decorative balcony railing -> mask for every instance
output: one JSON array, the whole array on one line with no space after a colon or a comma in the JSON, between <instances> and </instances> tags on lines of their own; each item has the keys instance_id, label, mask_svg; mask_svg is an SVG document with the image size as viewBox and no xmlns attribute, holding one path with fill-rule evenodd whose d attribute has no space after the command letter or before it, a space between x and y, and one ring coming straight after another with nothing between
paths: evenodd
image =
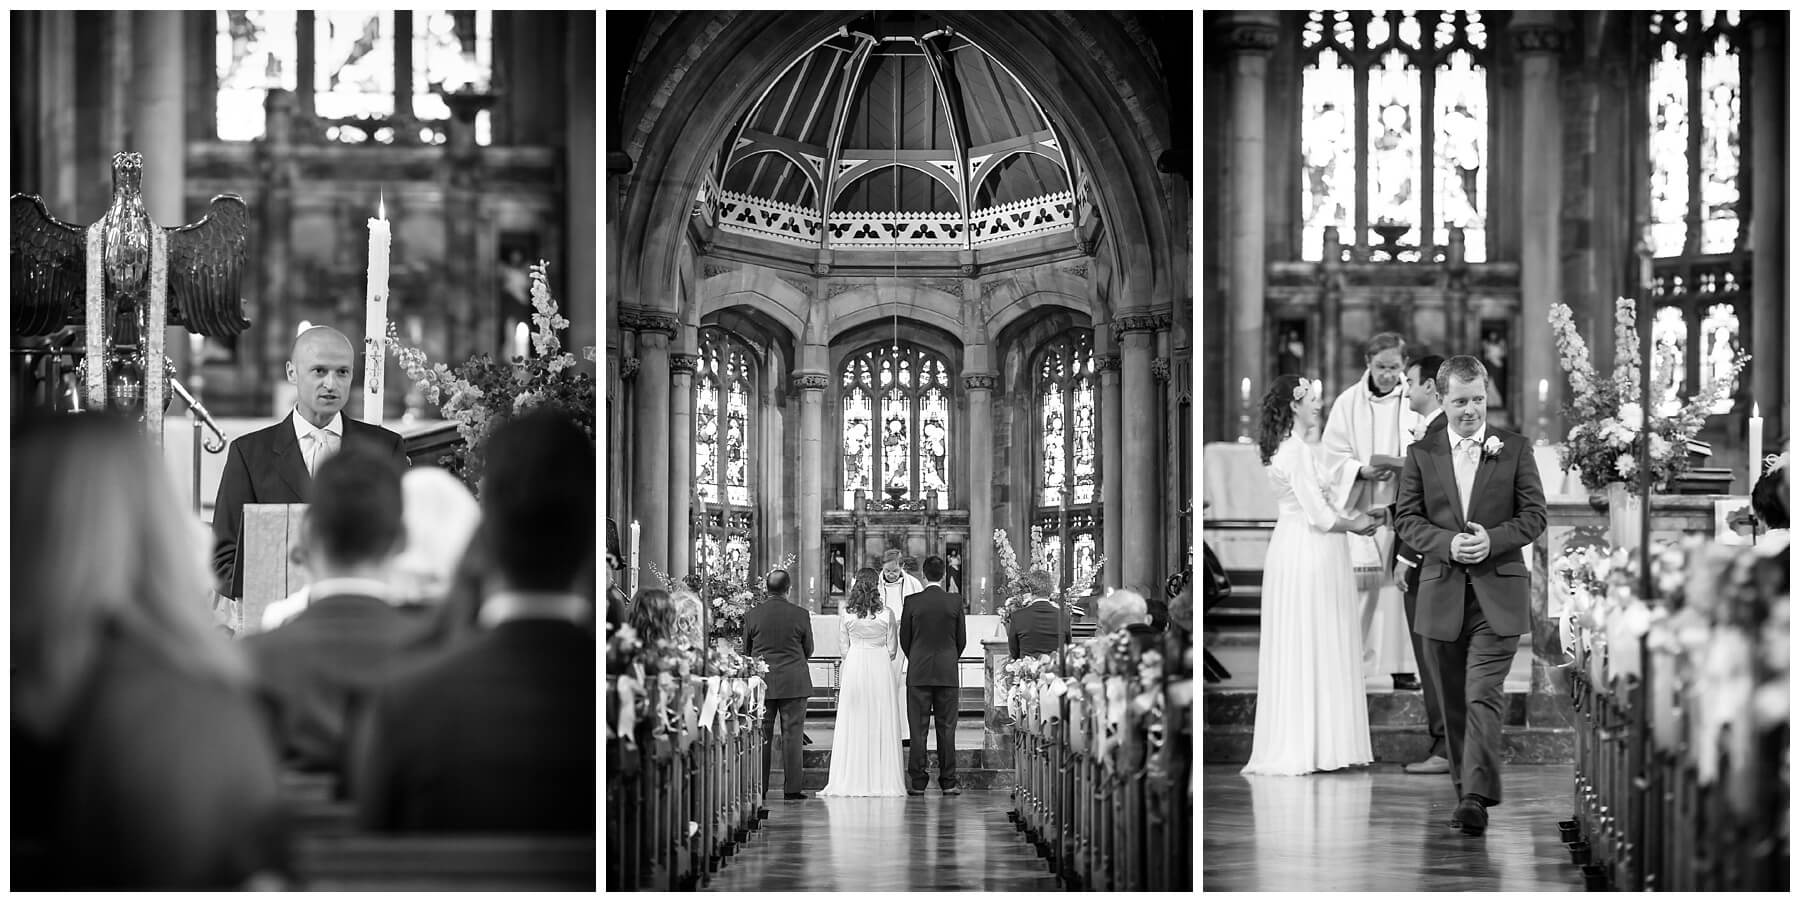
<instances>
[{"instance_id":1,"label":"decorative balcony railing","mask_svg":"<svg viewBox=\"0 0 1800 902\"><path fill-rule=\"evenodd\" d=\"M1075 228L1075 203L1071 192L1059 192L1051 195L978 210L965 223L959 214L940 212L865 212L834 215L827 224L832 248L878 250L953 250L999 244ZM698 204L694 213L715 221L720 229L801 246L820 246L822 224L816 210L728 191L719 191Z\"/></svg>"}]
</instances>

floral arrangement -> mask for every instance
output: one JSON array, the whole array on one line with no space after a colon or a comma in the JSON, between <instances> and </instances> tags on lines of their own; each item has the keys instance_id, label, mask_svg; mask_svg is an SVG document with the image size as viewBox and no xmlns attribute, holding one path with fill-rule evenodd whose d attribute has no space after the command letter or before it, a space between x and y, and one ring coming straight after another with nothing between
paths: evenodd
<instances>
[{"instance_id":1,"label":"floral arrangement","mask_svg":"<svg viewBox=\"0 0 1800 902\"><path fill-rule=\"evenodd\" d=\"M704 577L693 573L679 581L663 571L653 562L646 562L653 576L658 579L666 590L672 592L685 588L695 592L705 599L710 609L710 634L716 638L742 639L747 613L765 599L762 584L770 571L791 569L798 557L790 552L768 571L752 580L739 581L728 574L709 572Z\"/></svg>"},{"instance_id":2,"label":"floral arrangement","mask_svg":"<svg viewBox=\"0 0 1800 902\"><path fill-rule=\"evenodd\" d=\"M445 418L455 422L464 444L439 462L462 479L472 490L478 491L486 439L505 421L537 407L547 406L564 411L592 440L596 427L596 388L593 376L578 369L576 356L563 351L556 332L569 327L550 291L547 276L548 262L540 261L530 268L531 298L533 307L531 340L536 356L496 362L487 354L476 355L454 369L442 363L431 363L423 350L405 344L392 321L388 323L387 337L402 370L433 404L438 404ZM593 346L582 348L583 359L595 360Z\"/></svg>"},{"instance_id":3,"label":"floral arrangement","mask_svg":"<svg viewBox=\"0 0 1800 902\"><path fill-rule=\"evenodd\" d=\"M1009 622L1011 614L1030 601L1025 583L1026 569L1020 566L1006 530L1002 528L994 531L996 560L1003 577L997 587L997 593L1002 600L996 611L1004 622ZM1054 576L1059 569L1051 558L1041 527L1033 526L1029 532L1031 569L1042 569ZM1092 578L1083 595L1096 593L1099 589L1098 582L1106 560L1105 554L1097 554ZM1070 598L1083 596L1074 594L1073 587L1052 589L1052 597Z\"/></svg>"},{"instance_id":4,"label":"floral arrangement","mask_svg":"<svg viewBox=\"0 0 1800 902\"><path fill-rule=\"evenodd\" d=\"M1035 695L1041 682L1056 679L1056 657L1053 653L1010 660L995 673L994 688L996 703L1016 712L1025 710L1028 705L1027 693Z\"/></svg>"},{"instance_id":5,"label":"floral arrangement","mask_svg":"<svg viewBox=\"0 0 1800 902\"><path fill-rule=\"evenodd\" d=\"M1551 307L1550 319L1562 366L1568 377L1573 396L1562 412L1574 424L1561 448L1562 466L1577 468L1585 485L1596 490L1611 482L1624 481L1641 488L1647 478L1654 489L1665 490L1688 468L1687 443L1700 431L1711 408L1726 395L1749 357L1739 351L1727 371L1704 384L1699 393L1672 415L1659 415L1641 399L1639 336L1636 327L1636 302L1622 297L1615 304L1615 360L1611 378L1604 378L1594 369L1586 343L1575 327L1571 308L1559 303ZM1676 368L1666 359L1657 369L1665 381L1652 389L1659 396L1665 393ZM1641 460L1643 431L1648 430L1648 460Z\"/></svg>"}]
</instances>

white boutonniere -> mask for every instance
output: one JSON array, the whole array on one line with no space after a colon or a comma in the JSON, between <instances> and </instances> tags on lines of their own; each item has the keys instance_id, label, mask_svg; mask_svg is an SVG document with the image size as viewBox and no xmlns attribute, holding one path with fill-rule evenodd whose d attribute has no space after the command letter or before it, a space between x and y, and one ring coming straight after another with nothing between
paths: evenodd
<instances>
[{"instance_id":1,"label":"white boutonniere","mask_svg":"<svg viewBox=\"0 0 1800 902\"><path fill-rule=\"evenodd\" d=\"M1494 459L1498 457L1503 448L1503 442L1496 436L1488 436L1482 447L1483 455L1488 459Z\"/></svg>"}]
</instances>

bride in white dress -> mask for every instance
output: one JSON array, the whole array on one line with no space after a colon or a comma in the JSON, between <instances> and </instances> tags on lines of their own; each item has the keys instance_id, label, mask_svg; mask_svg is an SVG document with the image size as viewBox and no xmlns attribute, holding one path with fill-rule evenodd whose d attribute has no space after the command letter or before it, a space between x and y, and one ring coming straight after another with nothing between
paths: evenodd
<instances>
[{"instance_id":1,"label":"bride in white dress","mask_svg":"<svg viewBox=\"0 0 1800 902\"><path fill-rule=\"evenodd\" d=\"M885 606L873 580L858 578L840 616L840 634L843 657L828 780L821 797L881 797L905 795L899 714L892 670L898 650L898 620L893 611Z\"/></svg>"},{"instance_id":2,"label":"bride in white dress","mask_svg":"<svg viewBox=\"0 0 1800 902\"><path fill-rule=\"evenodd\" d=\"M1260 445L1272 489L1278 497L1279 515L1270 539L1263 574L1253 750L1243 774L1298 775L1371 763L1372 753L1361 665L1362 648L1359 603L1346 533L1372 531L1377 522L1362 512L1343 517L1327 495L1337 468L1308 436L1316 433L1320 419L1321 385L1292 375L1278 376L1263 402Z\"/></svg>"}]
</instances>

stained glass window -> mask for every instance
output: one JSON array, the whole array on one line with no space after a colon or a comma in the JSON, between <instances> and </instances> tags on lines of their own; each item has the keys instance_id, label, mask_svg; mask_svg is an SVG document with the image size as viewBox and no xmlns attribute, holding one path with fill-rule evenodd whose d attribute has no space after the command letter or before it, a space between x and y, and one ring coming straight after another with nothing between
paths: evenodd
<instances>
[{"instance_id":1,"label":"stained glass window","mask_svg":"<svg viewBox=\"0 0 1800 902\"><path fill-rule=\"evenodd\" d=\"M868 350L846 360L841 371L843 506L853 508L856 491L862 489L871 505L922 505L934 492L941 507L950 506L951 389L948 364L939 355L901 342Z\"/></svg>"},{"instance_id":2,"label":"stained glass window","mask_svg":"<svg viewBox=\"0 0 1800 902\"><path fill-rule=\"evenodd\" d=\"M1656 412L1660 415L1673 415L1682 405L1681 394L1686 382L1687 327L1681 309L1677 307L1661 307L1657 311L1653 324L1654 345L1652 358L1651 385L1656 401Z\"/></svg>"},{"instance_id":3,"label":"stained glass window","mask_svg":"<svg viewBox=\"0 0 1800 902\"><path fill-rule=\"evenodd\" d=\"M1649 87L1650 243L1655 257L1729 253L1737 249L1741 236L1740 197L1742 100L1739 13L1702 12L1653 12L1649 20L1651 59ZM1698 229L1690 235L1689 222L1698 223Z\"/></svg>"},{"instance_id":4,"label":"stained glass window","mask_svg":"<svg viewBox=\"0 0 1800 902\"><path fill-rule=\"evenodd\" d=\"M750 477L752 437L751 400L754 396L752 358L748 350L721 330L709 328L701 332L699 361L694 379L694 474L698 498L712 504L724 501L744 508L751 503Z\"/></svg>"},{"instance_id":5,"label":"stained glass window","mask_svg":"<svg viewBox=\"0 0 1800 902\"><path fill-rule=\"evenodd\" d=\"M1700 359L1701 385L1705 385L1729 372L1732 361L1741 348L1739 344L1739 320L1734 306L1730 304L1714 304L1707 309L1701 324L1702 348L1703 352ZM1734 380L1728 392L1710 411L1715 414L1730 413L1739 384Z\"/></svg>"},{"instance_id":6,"label":"stained glass window","mask_svg":"<svg viewBox=\"0 0 1800 902\"><path fill-rule=\"evenodd\" d=\"M1301 31L1301 258L1322 260L1325 229L1335 227L1342 242L1361 245L1360 253L1394 259L1420 260L1424 244L1443 249L1451 242L1451 227L1462 228L1466 261L1486 261L1488 121L1486 24L1479 12L1455 11L1420 15L1412 12L1312 11ZM1360 147L1353 137L1367 135Z\"/></svg>"},{"instance_id":7,"label":"stained glass window","mask_svg":"<svg viewBox=\"0 0 1800 902\"><path fill-rule=\"evenodd\" d=\"M1071 559L1059 558L1057 577L1063 584L1084 588L1080 568L1087 567L1091 579L1092 557L1099 551L1094 530L1100 481L1098 386L1090 329L1074 329L1048 342L1040 352L1036 369L1036 421L1039 425L1037 479L1034 489L1039 519L1048 535L1067 527L1074 554ZM1084 564L1082 554L1090 556Z\"/></svg>"},{"instance_id":8,"label":"stained glass window","mask_svg":"<svg viewBox=\"0 0 1800 902\"><path fill-rule=\"evenodd\" d=\"M393 13L387 12L318 11L315 15L315 109L319 116L329 119L390 116L394 111Z\"/></svg>"},{"instance_id":9,"label":"stained glass window","mask_svg":"<svg viewBox=\"0 0 1800 902\"><path fill-rule=\"evenodd\" d=\"M492 91L492 13L488 11L422 11L414 14L413 105L415 115L424 119L449 119L452 113L437 90L485 92ZM476 115L477 144L488 145L491 135L491 114L484 109ZM441 133L437 133L434 140L441 140Z\"/></svg>"},{"instance_id":10,"label":"stained glass window","mask_svg":"<svg viewBox=\"0 0 1800 902\"><path fill-rule=\"evenodd\" d=\"M751 568L750 555L750 543L748 537L742 534L732 534L727 537L724 547L724 569L730 578L742 584L748 580Z\"/></svg>"},{"instance_id":11,"label":"stained glass window","mask_svg":"<svg viewBox=\"0 0 1800 902\"><path fill-rule=\"evenodd\" d=\"M1077 591L1084 591L1091 585L1095 575L1098 549L1093 532L1089 531L1072 536L1072 565L1070 586Z\"/></svg>"},{"instance_id":12,"label":"stained glass window","mask_svg":"<svg viewBox=\"0 0 1800 902\"><path fill-rule=\"evenodd\" d=\"M262 137L266 118L264 103L268 89L295 90L297 53L295 12L289 11L253 10L225 10L217 12L216 71L218 86L216 105L216 122L219 138L226 140L252 140Z\"/></svg>"},{"instance_id":13,"label":"stained glass window","mask_svg":"<svg viewBox=\"0 0 1800 902\"><path fill-rule=\"evenodd\" d=\"M703 356L700 368L696 375L695 434L695 469L696 489L699 499L715 503L720 500L719 483L719 379L716 356Z\"/></svg>"}]
</instances>

